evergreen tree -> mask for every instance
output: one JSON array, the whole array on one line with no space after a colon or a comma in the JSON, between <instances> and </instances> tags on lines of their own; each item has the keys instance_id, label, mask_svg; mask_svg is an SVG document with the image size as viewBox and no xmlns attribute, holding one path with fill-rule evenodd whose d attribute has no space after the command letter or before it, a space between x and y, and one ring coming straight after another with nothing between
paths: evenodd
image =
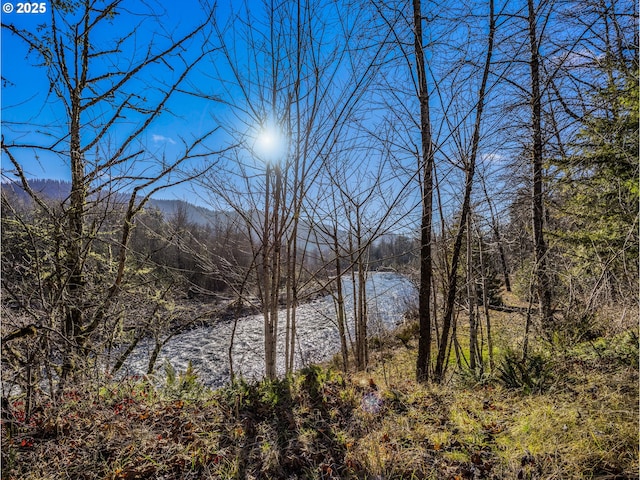
<instances>
[{"instance_id":1,"label":"evergreen tree","mask_svg":"<svg viewBox=\"0 0 640 480\"><path fill-rule=\"evenodd\" d=\"M603 89L595 95L597 109L586 118L569 155L555 162L559 170L556 233L573 258L579 259L583 266L581 274L590 275L610 285L610 293L623 293L637 284L639 188L638 93L637 69L636 74Z\"/></svg>"}]
</instances>

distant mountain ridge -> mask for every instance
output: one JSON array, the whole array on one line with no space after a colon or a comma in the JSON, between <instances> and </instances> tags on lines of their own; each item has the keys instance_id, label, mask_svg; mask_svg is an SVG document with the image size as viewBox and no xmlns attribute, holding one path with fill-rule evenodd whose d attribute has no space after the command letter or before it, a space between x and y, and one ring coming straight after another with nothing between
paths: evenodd
<instances>
[{"instance_id":1,"label":"distant mountain ridge","mask_svg":"<svg viewBox=\"0 0 640 480\"><path fill-rule=\"evenodd\" d=\"M31 189L45 198L62 201L69 196L71 189L71 183L67 181L47 179L30 179L29 184ZM18 182L2 182L0 185L0 189L4 191L8 190L23 200L28 200L29 196Z\"/></svg>"},{"instance_id":2,"label":"distant mountain ridge","mask_svg":"<svg viewBox=\"0 0 640 480\"><path fill-rule=\"evenodd\" d=\"M150 207L156 208L164 214L166 218L172 218L180 212L185 212L187 217L188 222L200 225L212 225L218 223L223 216L228 216L228 214L212 210L205 207L194 205L184 200L174 199L156 199L152 198L147 205Z\"/></svg>"},{"instance_id":3,"label":"distant mountain ridge","mask_svg":"<svg viewBox=\"0 0 640 480\"><path fill-rule=\"evenodd\" d=\"M239 225L243 224L239 213L212 210L202 206L197 206L184 200L176 199L157 199L153 198L145 205L147 210L157 209L163 216L166 222L180 216L190 224L202 227L216 227L234 224ZM298 226L299 245L305 245L306 249L322 251L330 251L332 247L332 241L320 232L324 230L310 218L300 218ZM44 179L32 179L30 183L30 187L45 198L61 202L69 197L71 190L71 183L67 181ZM19 199L25 202L29 202L30 198L19 183L2 182L0 186L0 190L8 190ZM394 244L396 240L406 237L392 233L387 233L376 237L371 246L376 247L382 244ZM250 214L256 225L262 225L264 213L256 211ZM340 245L348 245L347 231L338 231ZM125 193L117 194L121 202L129 202L129 195ZM407 252L396 252L397 256Z\"/></svg>"},{"instance_id":4,"label":"distant mountain ridge","mask_svg":"<svg viewBox=\"0 0 640 480\"><path fill-rule=\"evenodd\" d=\"M220 221L221 217L226 214L214 211L205 207L194 205L184 200L174 199L159 199L151 198L147 204L147 208L156 208L168 219L174 217L178 212L186 214L188 222L203 226L215 224ZM29 181L31 189L45 198L57 201L62 201L69 197L71 190L71 182L62 180L42 179L33 179ZM1 182L0 189L6 191L7 189L23 201L29 201L30 198L19 183ZM127 194L121 194L124 201L129 199Z\"/></svg>"}]
</instances>

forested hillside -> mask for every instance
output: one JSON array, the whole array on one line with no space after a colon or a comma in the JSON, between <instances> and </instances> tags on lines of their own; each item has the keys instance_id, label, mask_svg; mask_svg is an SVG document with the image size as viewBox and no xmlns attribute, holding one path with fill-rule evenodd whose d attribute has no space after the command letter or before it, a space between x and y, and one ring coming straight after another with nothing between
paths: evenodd
<instances>
[{"instance_id":1,"label":"forested hillside","mask_svg":"<svg viewBox=\"0 0 640 480\"><path fill-rule=\"evenodd\" d=\"M638 478L638 345L640 236L638 6L630 0L333 1L139 3L122 0L60 1L2 6L2 207L1 212L2 478L59 478L65 470L80 478ZM178 373L162 351L184 333L224 327L231 332L224 351L198 352L198 358L228 359L228 387L213 393L204 387L196 364ZM322 298L330 302L336 355L330 366L309 365L300 332L302 307ZM416 302L385 306L403 310L397 331L380 331L375 292L367 288L368 279L392 271L415 284ZM250 314L260 315L259 337L250 337L263 381L253 385L233 366L242 323ZM146 375L132 377L127 361L145 352ZM135 428L126 432L123 414Z\"/></svg>"}]
</instances>

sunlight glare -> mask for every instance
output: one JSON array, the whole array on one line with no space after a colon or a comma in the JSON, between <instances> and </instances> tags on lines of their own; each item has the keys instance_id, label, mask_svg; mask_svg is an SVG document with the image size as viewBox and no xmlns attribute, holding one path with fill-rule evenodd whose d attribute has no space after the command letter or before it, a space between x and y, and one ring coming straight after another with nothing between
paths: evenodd
<instances>
[{"instance_id":1,"label":"sunlight glare","mask_svg":"<svg viewBox=\"0 0 640 480\"><path fill-rule=\"evenodd\" d=\"M286 148L286 139L284 135L277 127L271 126L266 126L260 130L255 146L256 154L265 161L270 162L281 160L284 155Z\"/></svg>"}]
</instances>

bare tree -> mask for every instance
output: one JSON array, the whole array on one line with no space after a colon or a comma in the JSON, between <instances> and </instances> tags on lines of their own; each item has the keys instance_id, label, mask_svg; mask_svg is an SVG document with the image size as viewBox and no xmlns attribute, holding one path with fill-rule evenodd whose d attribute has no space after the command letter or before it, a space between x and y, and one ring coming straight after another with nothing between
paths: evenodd
<instances>
[{"instance_id":1,"label":"bare tree","mask_svg":"<svg viewBox=\"0 0 640 480\"><path fill-rule=\"evenodd\" d=\"M212 199L222 199L245 219L258 263L255 286L265 321L265 364L267 377L274 378L277 355L276 341L284 323L284 364L286 370L292 369L296 337L296 308L300 299L304 270L300 260L305 254L305 233L301 223L317 178L321 173L336 144L361 101L387 45L360 36L359 31L365 24L364 12L356 9L352 15L330 2L301 1L285 3L264 2L258 6L243 5L240 12L227 27L218 26L218 39L224 46L225 70L211 72L217 78L228 77L227 70L232 72L227 98L236 127L229 127L228 133L243 146L231 154L225 184L214 178L209 183ZM323 36L330 28L322 18L333 18L334 42L326 44ZM237 56L239 42L248 53L246 58ZM237 183L243 186L232 196L228 193ZM279 319L280 306L285 308L284 322ZM346 76L353 80L344 83Z\"/></svg>"},{"instance_id":2,"label":"bare tree","mask_svg":"<svg viewBox=\"0 0 640 480\"><path fill-rule=\"evenodd\" d=\"M419 162L422 179L422 210L420 231L421 235L419 301L419 341L416 371L417 379L422 382L428 382L431 358L431 314L430 309L432 277L432 249L433 185L433 167L434 155L431 134L431 126L427 72L425 64L426 58L422 26L424 17L420 0L413 0L414 52L416 61L417 93L420 109L420 116L421 148L419 158Z\"/></svg>"},{"instance_id":3,"label":"bare tree","mask_svg":"<svg viewBox=\"0 0 640 480\"><path fill-rule=\"evenodd\" d=\"M529 59L531 87L530 103L531 107L531 126L532 138L531 157L532 179L532 213L533 235L535 257L538 297L543 325L548 326L552 322L551 297L551 285L547 265L547 247L543 231L544 223L543 161L542 110L542 99L539 42L537 30L537 23L540 17L537 11L534 0L527 0L528 14L529 42L530 61Z\"/></svg>"},{"instance_id":4,"label":"bare tree","mask_svg":"<svg viewBox=\"0 0 640 480\"><path fill-rule=\"evenodd\" d=\"M449 272L449 279L447 283L447 291L443 324L434 374L435 381L441 381L443 377L446 358L448 352L447 348L449 331L454 313L459 261L468 216L470 215L471 203L471 196L475 175L476 163L481 135L482 121L489 76L491 69L495 31L496 25L493 0L489 0L489 30L487 38L487 46L482 74L482 78L478 92L478 97L475 107L475 119L469 157L465 161L465 170L464 195L460 215L460 220L453 247L451 265ZM471 231L466 233L471 236Z\"/></svg>"},{"instance_id":5,"label":"bare tree","mask_svg":"<svg viewBox=\"0 0 640 480\"><path fill-rule=\"evenodd\" d=\"M123 290L132 277L129 271L129 245L136 218L152 195L163 189L186 181L202 171L197 169L187 172L187 162L215 154L204 144L212 131L181 139L181 150L169 161L163 152L153 152L144 142L144 136L178 96L185 91L187 80L213 51L207 34L212 11L186 32L172 33L162 27L162 16L146 6L140 6L141 24L131 24L128 31L119 31L107 40L98 40L98 34L118 21L120 15L135 18L122 0L96 2L87 0L73 4L55 3L49 7L50 23L44 31L26 31L6 22L2 26L22 40L32 53L40 73L50 81L50 100L59 106L60 126L52 128L44 135L35 135L26 142L21 139L21 130L30 126L19 121L10 122L3 137L2 151L12 166L11 176L54 225L54 237L45 255L53 270L37 285L41 301L37 309L23 303L25 298L15 298L44 335L50 338L44 343L59 350L62 358L58 373L61 387L70 374L82 376L88 358L100 354L100 339L114 324ZM50 205L30 184L23 159L34 151L49 158L65 159L71 179L70 194L56 205ZM137 28L144 22L153 23L159 29L143 40L145 29ZM136 49L137 43L145 43L145 49Z\"/></svg>"}]
</instances>

